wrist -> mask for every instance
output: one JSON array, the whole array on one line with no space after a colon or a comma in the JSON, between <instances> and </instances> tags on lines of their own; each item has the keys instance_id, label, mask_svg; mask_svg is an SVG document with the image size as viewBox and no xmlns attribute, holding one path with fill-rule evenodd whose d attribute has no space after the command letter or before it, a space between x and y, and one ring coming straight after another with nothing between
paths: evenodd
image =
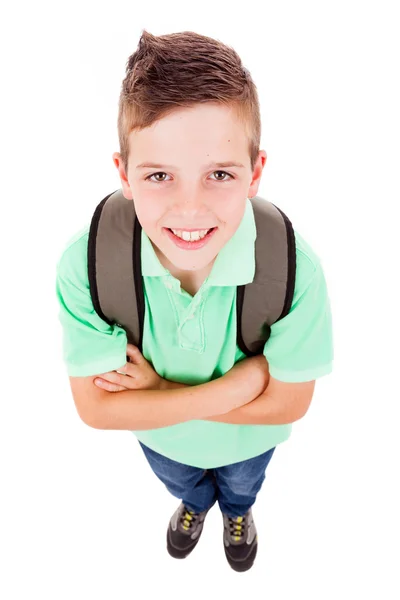
<instances>
[{"instance_id":1,"label":"wrist","mask_svg":"<svg viewBox=\"0 0 400 600\"><path fill-rule=\"evenodd\" d=\"M260 370L260 357L248 357L237 363L235 365L227 374L231 380L235 382L234 384L239 394L250 401L256 398L263 390L263 384L265 377L265 366Z\"/></svg>"},{"instance_id":2,"label":"wrist","mask_svg":"<svg viewBox=\"0 0 400 600\"><path fill-rule=\"evenodd\" d=\"M253 386L249 380L249 374L242 368L236 369L234 368L229 371L223 376L222 381L226 382L232 398L236 398L239 403L238 406L243 404L253 399L255 395L253 392Z\"/></svg>"}]
</instances>

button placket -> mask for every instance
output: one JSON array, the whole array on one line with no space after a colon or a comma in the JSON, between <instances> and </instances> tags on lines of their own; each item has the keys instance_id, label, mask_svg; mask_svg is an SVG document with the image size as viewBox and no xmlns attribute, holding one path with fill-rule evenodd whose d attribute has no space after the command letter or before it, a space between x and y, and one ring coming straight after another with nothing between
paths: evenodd
<instances>
[{"instance_id":1,"label":"button placket","mask_svg":"<svg viewBox=\"0 0 400 600\"><path fill-rule=\"evenodd\" d=\"M184 320L185 321L193 319L195 316L196 311L197 311L202 298L201 297L197 297L189 306L187 310L188 313Z\"/></svg>"},{"instance_id":2,"label":"button placket","mask_svg":"<svg viewBox=\"0 0 400 600\"><path fill-rule=\"evenodd\" d=\"M187 316L183 320L179 329L179 335L180 345L182 349L192 350L200 353L204 353L205 342L203 315L205 304L205 294L203 294L198 296L188 308ZM195 311L199 311L198 322L193 324L192 320L195 316ZM192 335L185 336L184 331L186 323L186 330L191 331ZM191 319L191 324L186 322Z\"/></svg>"}]
</instances>

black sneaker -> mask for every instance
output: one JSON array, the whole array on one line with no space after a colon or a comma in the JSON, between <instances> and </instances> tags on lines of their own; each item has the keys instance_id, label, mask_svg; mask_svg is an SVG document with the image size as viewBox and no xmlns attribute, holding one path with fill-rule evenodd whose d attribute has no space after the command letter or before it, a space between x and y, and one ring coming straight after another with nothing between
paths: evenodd
<instances>
[{"instance_id":1,"label":"black sneaker","mask_svg":"<svg viewBox=\"0 0 400 600\"><path fill-rule=\"evenodd\" d=\"M167 549L170 555L175 558L186 558L197 544L200 538L203 528L204 521L207 514L211 507L204 511L199 513L191 512L182 502L171 518L167 532Z\"/></svg>"},{"instance_id":2,"label":"black sneaker","mask_svg":"<svg viewBox=\"0 0 400 600\"><path fill-rule=\"evenodd\" d=\"M258 543L258 536L252 513L251 507L243 517L231 518L222 512L224 528L223 539L226 558L229 564L233 570L240 572L246 571L252 567L257 553Z\"/></svg>"}]
</instances>

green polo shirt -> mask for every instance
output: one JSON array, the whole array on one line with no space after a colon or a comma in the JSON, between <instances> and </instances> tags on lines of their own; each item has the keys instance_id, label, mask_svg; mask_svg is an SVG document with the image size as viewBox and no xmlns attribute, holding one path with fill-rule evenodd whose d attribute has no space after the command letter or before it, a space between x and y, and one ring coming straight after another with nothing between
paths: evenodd
<instances>
[{"instance_id":1,"label":"green polo shirt","mask_svg":"<svg viewBox=\"0 0 400 600\"><path fill-rule=\"evenodd\" d=\"M143 354L159 375L167 379L191 385L197 385L221 377L245 356L236 344L236 286L252 282L255 272L254 246L256 231L252 204L248 199L244 215L236 232L218 254L210 274L194 297L181 288L180 282L161 265L146 234L142 228L141 244L145 305L143 340ZM284 382L302 382L319 378L332 371L333 351L331 312L326 283L319 258L301 236L295 231L297 266L293 303L289 314L271 327L271 335L264 348L271 376ZM94 310L89 290L87 262L89 224L69 240L57 264L56 289L63 335L63 357L69 376L90 376L118 369L126 363L127 335L122 327L108 325ZM131 432L145 445L173 460L204 469L215 468L255 457L289 438L293 424L273 425L239 425L200 420L194 420L166 427Z\"/></svg>"}]
</instances>

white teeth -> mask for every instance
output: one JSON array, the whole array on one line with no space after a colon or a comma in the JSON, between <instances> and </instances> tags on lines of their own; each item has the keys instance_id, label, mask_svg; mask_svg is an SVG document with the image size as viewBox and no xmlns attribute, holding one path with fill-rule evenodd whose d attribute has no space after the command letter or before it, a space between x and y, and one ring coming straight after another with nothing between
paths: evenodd
<instances>
[{"instance_id":1,"label":"white teeth","mask_svg":"<svg viewBox=\"0 0 400 600\"><path fill-rule=\"evenodd\" d=\"M186 241L196 241L205 237L205 236L209 230L201 230L190 232L184 231L180 231L172 229L173 233L177 236L181 238Z\"/></svg>"}]
</instances>

